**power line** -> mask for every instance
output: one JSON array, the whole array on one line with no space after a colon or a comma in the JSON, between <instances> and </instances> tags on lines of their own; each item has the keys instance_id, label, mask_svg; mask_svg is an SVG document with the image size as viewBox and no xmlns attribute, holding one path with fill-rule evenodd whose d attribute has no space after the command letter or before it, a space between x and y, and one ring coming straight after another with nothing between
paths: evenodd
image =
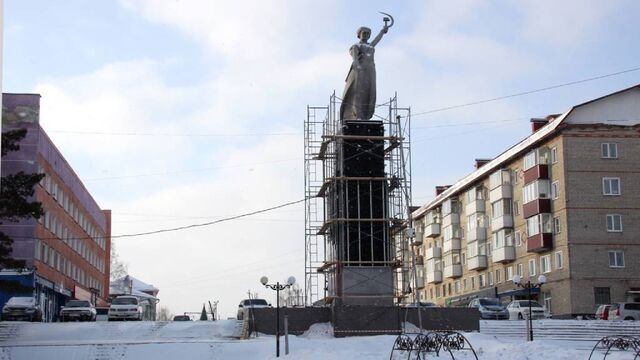
<instances>
[{"instance_id":1,"label":"power line","mask_svg":"<svg viewBox=\"0 0 640 360\"><path fill-rule=\"evenodd\" d=\"M639 66L634 68L628 69L616 72L584 79L580 80L563 83L517 93L486 99L460 104L438 108L411 114L412 117L450 110L465 107L512 98L550 90L559 88L578 84L601 79L615 76L640 70Z\"/></svg>"},{"instance_id":2,"label":"power line","mask_svg":"<svg viewBox=\"0 0 640 360\"><path fill-rule=\"evenodd\" d=\"M177 231L208 226L237 219L278 209L305 201L307 199L302 199L293 201L275 206L247 213L245 213L216 220L203 223L193 224L182 226L151 231L136 233L116 235L112 235L109 239L127 238L143 236ZM86 237L74 237L69 240L80 240L89 239L108 238L99 236L93 237L88 236ZM43 237L37 239L44 240L46 239L51 240L63 240L58 237ZM14 238L19 238L34 239L34 236L14 236Z\"/></svg>"}]
</instances>

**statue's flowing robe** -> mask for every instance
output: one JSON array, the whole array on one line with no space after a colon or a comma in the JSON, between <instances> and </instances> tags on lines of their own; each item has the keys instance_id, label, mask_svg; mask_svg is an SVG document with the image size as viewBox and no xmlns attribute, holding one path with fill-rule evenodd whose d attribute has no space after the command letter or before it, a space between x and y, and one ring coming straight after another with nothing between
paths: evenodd
<instances>
[{"instance_id":1,"label":"statue's flowing robe","mask_svg":"<svg viewBox=\"0 0 640 360\"><path fill-rule=\"evenodd\" d=\"M376 95L376 75L374 59L375 48L368 44L359 43L354 45L350 48L350 53L353 59L353 62L347 76L340 113L340 120L368 120L372 118L375 111Z\"/></svg>"}]
</instances>

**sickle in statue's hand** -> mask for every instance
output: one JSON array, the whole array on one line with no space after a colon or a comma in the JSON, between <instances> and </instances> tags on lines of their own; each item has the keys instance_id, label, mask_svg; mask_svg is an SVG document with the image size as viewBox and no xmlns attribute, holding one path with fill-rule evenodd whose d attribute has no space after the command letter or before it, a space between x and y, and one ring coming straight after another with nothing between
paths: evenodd
<instances>
[{"instance_id":1,"label":"sickle in statue's hand","mask_svg":"<svg viewBox=\"0 0 640 360\"><path fill-rule=\"evenodd\" d=\"M390 18L383 18L384 23L385 21L385 25L388 29L394 25L394 18L389 14L382 12L380 12L380 13L389 17ZM387 20L388 21L391 21L391 24L387 26L386 25Z\"/></svg>"}]
</instances>

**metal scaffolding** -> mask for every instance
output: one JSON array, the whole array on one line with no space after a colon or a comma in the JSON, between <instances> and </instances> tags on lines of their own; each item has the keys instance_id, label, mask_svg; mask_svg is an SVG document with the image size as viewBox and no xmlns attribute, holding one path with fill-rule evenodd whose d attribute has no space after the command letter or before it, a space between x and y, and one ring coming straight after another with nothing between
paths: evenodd
<instances>
[{"instance_id":1,"label":"metal scaffolding","mask_svg":"<svg viewBox=\"0 0 640 360\"><path fill-rule=\"evenodd\" d=\"M334 271L341 266L388 266L394 269L393 287L398 303L406 293L408 288L410 260L410 248L403 229L410 213L411 191L410 108L397 107L397 95L385 103L377 106L378 110L387 107L385 116L376 116L371 120L382 124L385 133L376 135L344 135L343 125L338 117L339 99L333 93L326 107L307 107L307 117L304 127L305 233L305 304L310 305L319 300L328 300L337 294L332 289L340 288ZM346 160L355 155L346 153L350 142L362 141L382 147L378 153L384 158L384 173L367 176L348 176L343 167ZM368 213L360 216L361 208L360 200L349 199L349 192L358 194L365 193L370 202L381 201L368 207ZM381 209L378 214L373 215L373 208ZM380 242L374 250L374 242Z\"/></svg>"}]
</instances>

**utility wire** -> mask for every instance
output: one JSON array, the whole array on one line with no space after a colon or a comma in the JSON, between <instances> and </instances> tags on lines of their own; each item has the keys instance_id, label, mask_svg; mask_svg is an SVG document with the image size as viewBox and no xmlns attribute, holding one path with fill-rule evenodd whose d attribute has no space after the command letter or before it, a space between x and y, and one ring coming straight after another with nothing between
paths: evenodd
<instances>
[{"instance_id":1,"label":"utility wire","mask_svg":"<svg viewBox=\"0 0 640 360\"><path fill-rule=\"evenodd\" d=\"M112 132L90 131L76 131L55 130L46 132L51 133L67 134L88 135L97 135L120 136L142 136L175 137L254 137L261 136L295 136L303 134L296 132L286 133L240 133L236 134L232 133L227 134L221 133L206 133L202 134L190 133L157 133L135 132Z\"/></svg>"},{"instance_id":2,"label":"utility wire","mask_svg":"<svg viewBox=\"0 0 640 360\"><path fill-rule=\"evenodd\" d=\"M411 114L412 117L450 110L460 108L472 106L481 104L491 102L517 97L550 90L573 85L601 79L615 76L640 70L639 66L634 68L628 69L616 72L584 79L575 81L558 84L536 89L521 92L502 96L455 105L438 108Z\"/></svg>"},{"instance_id":3,"label":"utility wire","mask_svg":"<svg viewBox=\"0 0 640 360\"><path fill-rule=\"evenodd\" d=\"M127 238L143 236L155 234L172 232L208 226L241 218L270 211L292 205L300 203L307 199L301 199L299 200L293 201L268 208L263 209L241 214L203 223L193 224L178 227L168 228L151 231L137 233L113 235L109 239ZM73 237L68 240L81 240L88 239L109 238L99 236L93 237L88 236L84 237ZM64 240L57 237L39 237L38 240ZM13 238L18 238L35 239L33 236L13 236Z\"/></svg>"}]
</instances>

